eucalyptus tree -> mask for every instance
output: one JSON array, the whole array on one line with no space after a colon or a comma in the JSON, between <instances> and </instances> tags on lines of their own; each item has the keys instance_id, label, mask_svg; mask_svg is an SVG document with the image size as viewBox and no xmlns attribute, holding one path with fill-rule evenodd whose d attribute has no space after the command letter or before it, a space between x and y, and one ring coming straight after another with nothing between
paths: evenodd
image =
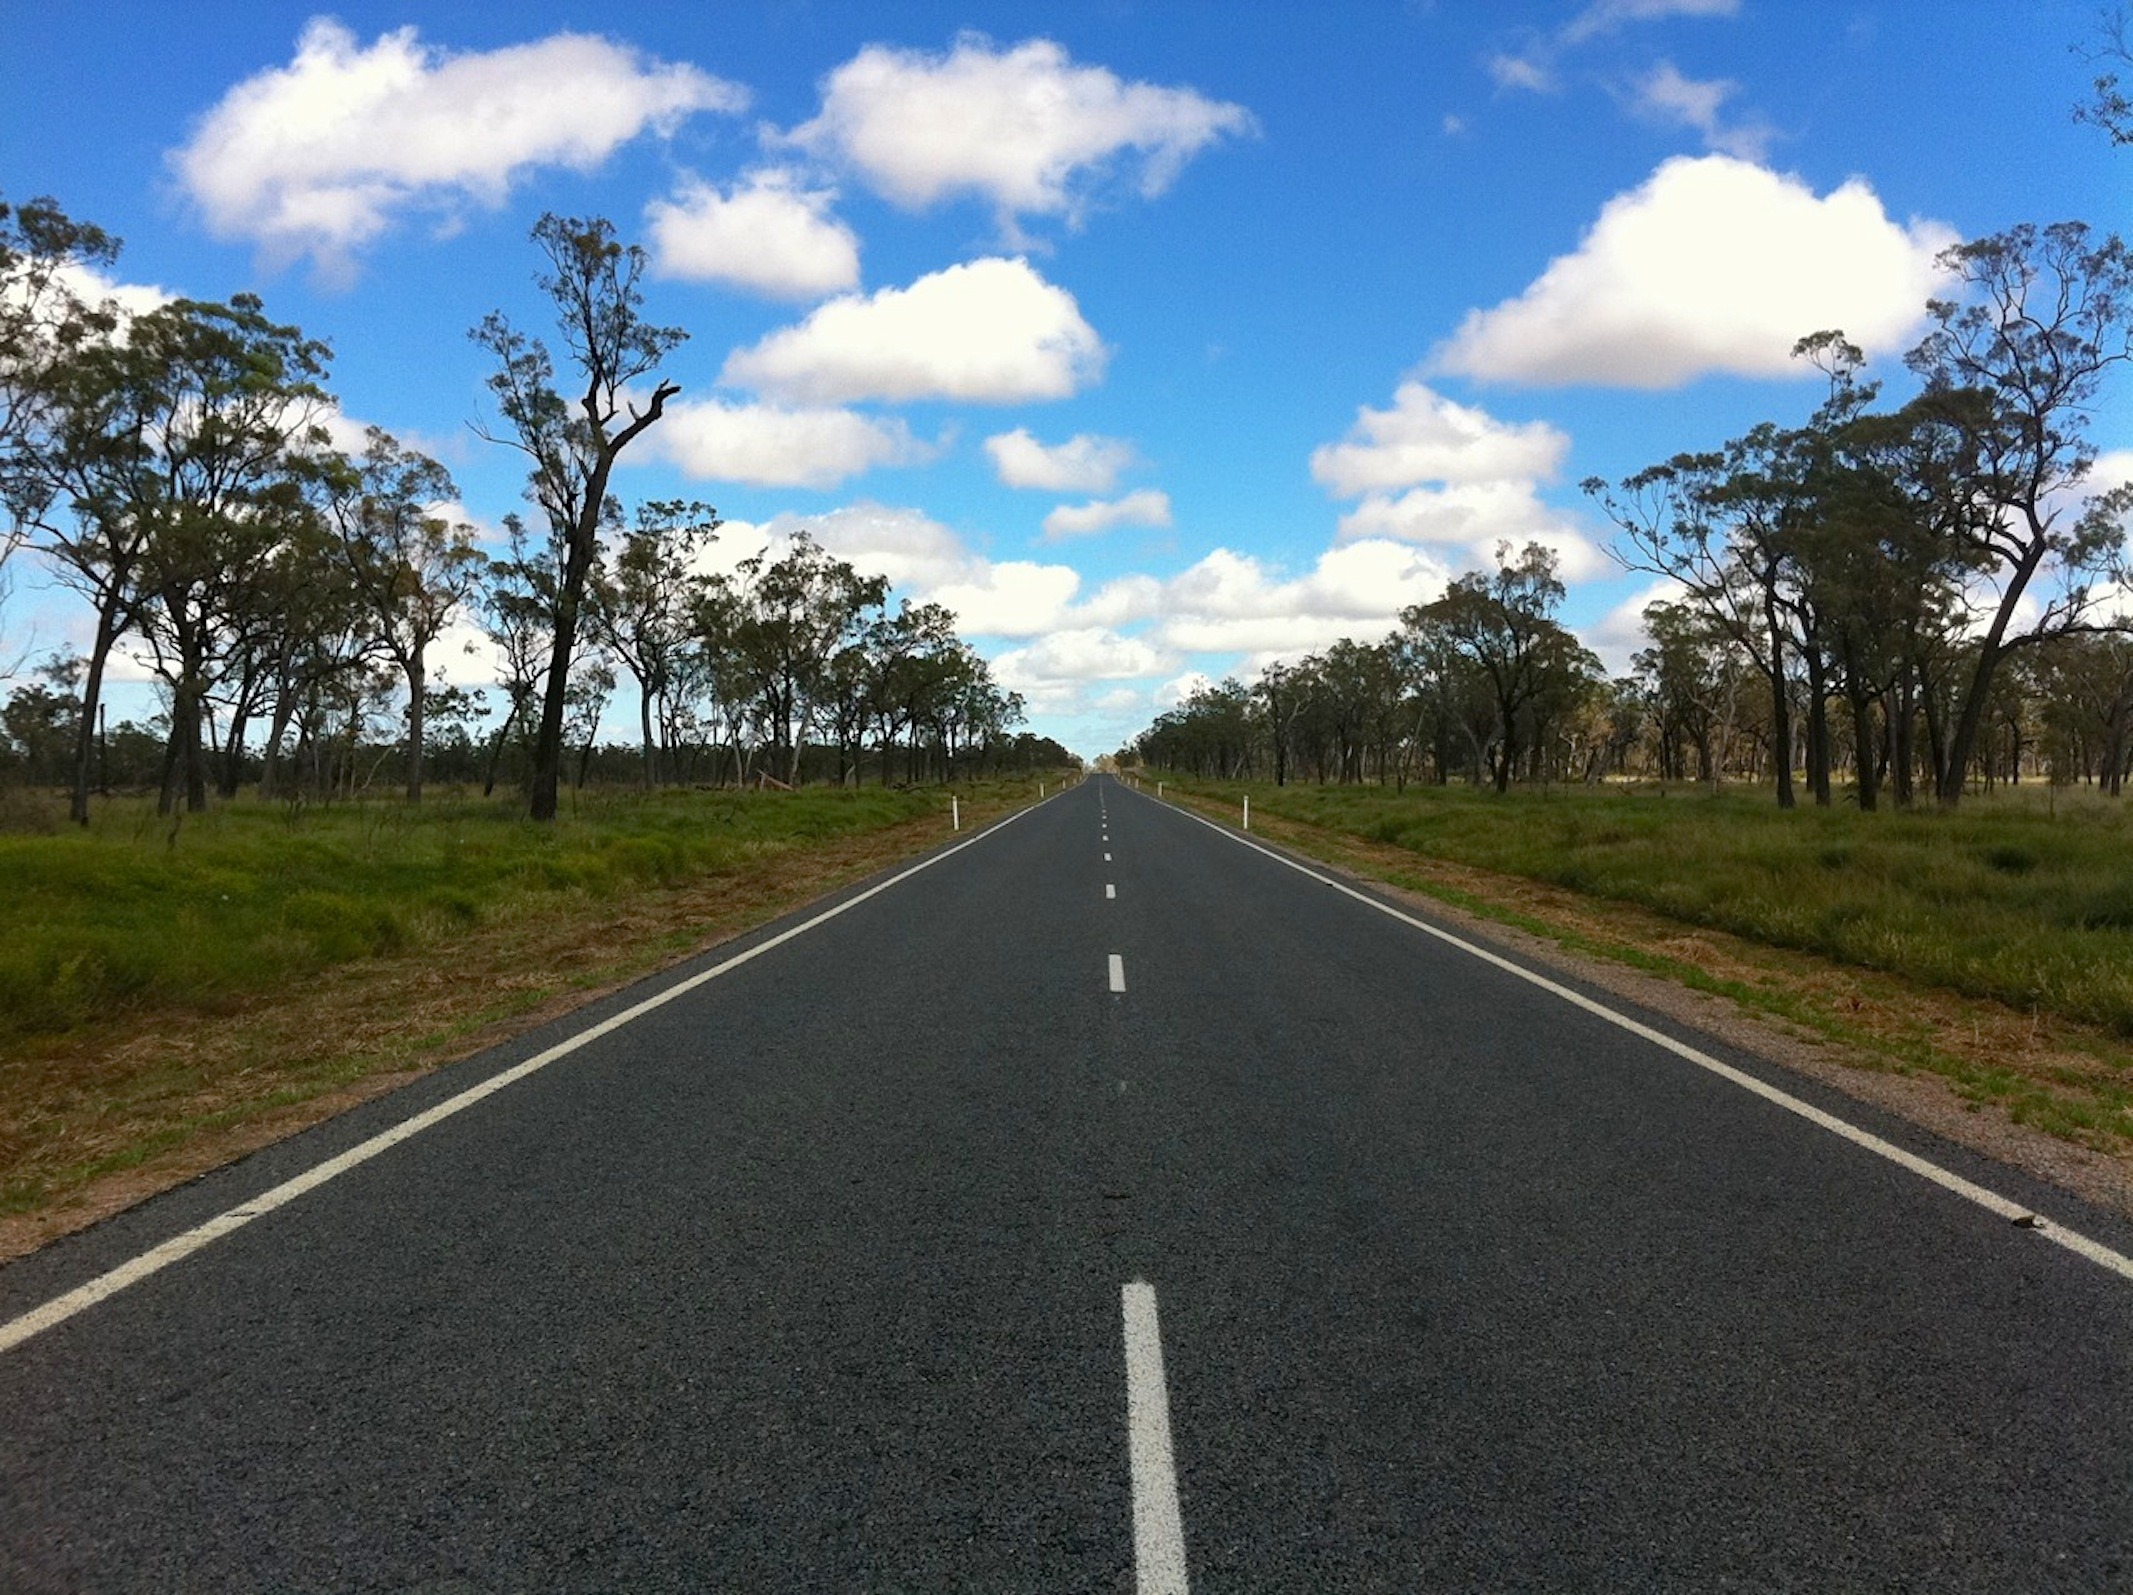
<instances>
[{"instance_id":1,"label":"eucalyptus tree","mask_svg":"<svg viewBox=\"0 0 2133 1595\"><path fill-rule=\"evenodd\" d=\"M504 520L508 557L490 559L484 571L478 597L477 622L492 648L496 678L505 693L507 710L492 741L484 775L484 797L494 792L500 760L515 731L526 741L527 728L536 724L545 681L554 655L552 643L555 578L554 561L536 550L522 518L507 514Z\"/></svg>"},{"instance_id":2,"label":"eucalyptus tree","mask_svg":"<svg viewBox=\"0 0 2133 1595\"><path fill-rule=\"evenodd\" d=\"M436 461L404 447L382 429L371 427L360 459L328 462L325 503L333 560L366 614L378 641L401 671L407 697L407 800L419 803L423 788L428 677L427 651L474 594L484 563L469 528L438 513L438 507L457 496L450 476Z\"/></svg>"},{"instance_id":3,"label":"eucalyptus tree","mask_svg":"<svg viewBox=\"0 0 2133 1595\"><path fill-rule=\"evenodd\" d=\"M1267 727L1276 787L1287 784L1289 747L1293 725L1302 705L1302 694L1297 665L1277 660L1268 666L1253 684L1251 690Z\"/></svg>"},{"instance_id":4,"label":"eucalyptus tree","mask_svg":"<svg viewBox=\"0 0 2133 1595\"><path fill-rule=\"evenodd\" d=\"M300 543L281 549L267 568L258 607L272 622L254 642L258 664L257 678L271 682L272 696L261 754L260 793L268 797L293 797L301 787L306 754L312 757L313 790L325 791L323 754L333 741L330 726L353 692L359 698L365 689L350 687L350 677L374 675L381 663L378 634L345 569L318 542L307 548ZM238 712L232 715L231 733L240 738L249 709L245 684L240 682ZM234 775L234 748L224 758L225 782ZM293 755L283 757L292 731L297 738ZM321 525L315 529L320 540L330 536Z\"/></svg>"},{"instance_id":5,"label":"eucalyptus tree","mask_svg":"<svg viewBox=\"0 0 2133 1595\"><path fill-rule=\"evenodd\" d=\"M639 284L648 261L641 247L621 244L604 218L568 219L547 213L531 233L548 265L535 282L554 304L563 343L575 371L568 380L578 398L565 398L554 360L543 341L521 332L500 312L491 313L470 334L498 363L488 382L505 429L481 434L520 450L529 465L528 497L548 520L560 558L547 669L530 776L530 812L537 821L555 818L572 660L589 578L610 511L609 479L622 452L660 419L679 384L657 377L647 395L632 385L652 376L688 334L644 319Z\"/></svg>"},{"instance_id":6,"label":"eucalyptus tree","mask_svg":"<svg viewBox=\"0 0 2133 1595\"><path fill-rule=\"evenodd\" d=\"M695 557L714 538L720 522L715 510L697 501L650 501L639 507L634 525L620 535L612 562L596 564L589 589L591 631L608 654L630 672L639 689L644 785L655 786L660 778L655 720L671 719L672 699L685 673L697 608L705 591L705 577L693 568Z\"/></svg>"},{"instance_id":7,"label":"eucalyptus tree","mask_svg":"<svg viewBox=\"0 0 2133 1595\"><path fill-rule=\"evenodd\" d=\"M1516 764L1522 711L1555 685L1552 677L1571 667L1575 657L1560 645L1566 634L1551 616L1566 592L1556 574L1557 556L1540 544L1528 544L1514 562L1508 543L1499 545L1495 573L1469 572L1455 579L1437 601L1402 610L1401 624L1478 669L1490 688L1499 735L1490 770L1497 792L1507 791Z\"/></svg>"},{"instance_id":8,"label":"eucalyptus tree","mask_svg":"<svg viewBox=\"0 0 2133 1595\"><path fill-rule=\"evenodd\" d=\"M71 220L51 198L42 197L12 205L0 198L0 577L31 529L42 524L57 487L52 470L50 429L62 412L57 387L78 351L107 337L118 318L114 305L85 302L76 291L87 270L110 265L119 252L120 242L92 224Z\"/></svg>"},{"instance_id":9,"label":"eucalyptus tree","mask_svg":"<svg viewBox=\"0 0 2133 1595\"><path fill-rule=\"evenodd\" d=\"M788 785L798 784L801 752L818 716L829 661L864 634L869 614L887 602L887 578L863 575L801 532L782 557L772 560L766 551L737 566L739 600L726 641L751 688L757 716Z\"/></svg>"},{"instance_id":10,"label":"eucalyptus tree","mask_svg":"<svg viewBox=\"0 0 2133 1595\"><path fill-rule=\"evenodd\" d=\"M48 402L37 449L14 468L22 513L35 521L40 548L62 584L86 600L94 616L75 733L69 817L86 825L97 717L108 661L119 640L136 625L149 596L142 577L161 522L152 511L162 476L158 425L166 398L119 346L97 342L46 374Z\"/></svg>"},{"instance_id":11,"label":"eucalyptus tree","mask_svg":"<svg viewBox=\"0 0 2133 1595\"><path fill-rule=\"evenodd\" d=\"M201 737L209 688L227 650L240 647L276 550L313 517L307 493L329 350L294 327L269 321L257 296L239 295L225 304L180 299L130 318L123 337L88 340L69 359L59 402L73 458L64 485L78 516L74 535L60 535L53 550L96 601L100 619L84 693L82 744L85 749L106 657L118 632L138 622L172 695L162 808L167 813L182 792L189 809L206 806ZM77 814L85 813L85 752L77 765Z\"/></svg>"},{"instance_id":12,"label":"eucalyptus tree","mask_svg":"<svg viewBox=\"0 0 2133 1595\"><path fill-rule=\"evenodd\" d=\"M2091 493L2086 485L2096 457L2087 432L2107 374L2133 356L2133 255L2115 234L2098 240L2085 224L2070 222L2039 228L2027 224L1946 250L1940 258L1961 289L1961 297L1929 301L1934 328L1906 358L1926 387L1919 403L1961 435L1965 453L1958 487L1970 512L1950 517L1950 527L1984 579L1971 664L1961 692L1936 795L1943 807L1955 807L1962 796L2000 663L2009 651L2090 626L2108 579L2123 577L2124 519L2133 506L2133 490Z\"/></svg>"},{"instance_id":13,"label":"eucalyptus tree","mask_svg":"<svg viewBox=\"0 0 2133 1595\"><path fill-rule=\"evenodd\" d=\"M916 728L930 712L931 697L948 678L943 662L956 641L954 613L936 603L913 603L907 597L894 615L883 615L870 626L867 649L873 677L869 694L873 727L879 739L882 784L888 784L897 735L908 730L911 738L906 779L916 779Z\"/></svg>"},{"instance_id":14,"label":"eucalyptus tree","mask_svg":"<svg viewBox=\"0 0 2133 1595\"><path fill-rule=\"evenodd\" d=\"M1749 664L1739 644L1696 606L1655 601L1642 612L1650 646L1634 655L1633 668L1650 704L1661 780L1683 779L1686 775L1685 746L1696 754L1696 779L1717 787L1724 762L1724 750L1734 723L1736 702Z\"/></svg>"},{"instance_id":15,"label":"eucalyptus tree","mask_svg":"<svg viewBox=\"0 0 2133 1595\"><path fill-rule=\"evenodd\" d=\"M2055 758L2055 774L2069 780L2075 764L2094 776L2107 795L2120 796L2133 752L2133 636L2116 635L2060 637L2037 652L2040 684L2045 690L2045 722L2064 741L2069 756L2062 767Z\"/></svg>"},{"instance_id":16,"label":"eucalyptus tree","mask_svg":"<svg viewBox=\"0 0 2133 1595\"><path fill-rule=\"evenodd\" d=\"M2075 120L2098 127L2108 135L2115 146L2133 145L2133 101L2123 85L2121 72L2133 68L2133 10L2122 2L2105 7L2098 16L2095 34L2089 42L2075 47L2097 71L2092 81L2092 97L2075 107Z\"/></svg>"}]
</instances>

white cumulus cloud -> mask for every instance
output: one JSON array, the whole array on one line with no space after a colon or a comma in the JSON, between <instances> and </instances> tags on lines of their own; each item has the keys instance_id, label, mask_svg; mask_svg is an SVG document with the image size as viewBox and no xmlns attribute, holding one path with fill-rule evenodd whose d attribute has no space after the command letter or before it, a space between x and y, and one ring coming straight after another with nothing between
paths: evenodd
<instances>
[{"instance_id":1,"label":"white cumulus cloud","mask_svg":"<svg viewBox=\"0 0 2133 1595\"><path fill-rule=\"evenodd\" d=\"M1687 587L1669 578L1647 584L1613 606L1598 621L1579 630L1579 639L1598 656L1611 675L1627 675L1632 668L1634 655L1652 645L1643 612L1654 603L1680 603L1689 596Z\"/></svg>"},{"instance_id":2,"label":"white cumulus cloud","mask_svg":"<svg viewBox=\"0 0 2133 1595\"><path fill-rule=\"evenodd\" d=\"M546 165L590 172L622 144L649 130L666 134L694 111L738 112L747 104L746 90L685 64L662 62L603 38L571 32L486 52L452 53L422 42L412 24L381 36L368 46L332 17L307 23L292 61L237 83L199 122L189 142L170 155L177 176L218 237L254 239L276 260L310 257L329 278L350 275L357 254L411 207L450 212L469 203L495 207L529 170Z\"/></svg>"},{"instance_id":3,"label":"white cumulus cloud","mask_svg":"<svg viewBox=\"0 0 2133 1595\"><path fill-rule=\"evenodd\" d=\"M1386 539L1439 546L1462 560L1462 568L1494 568L1497 544L1508 542L1514 554L1533 541L1557 552L1561 577L1580 581L1609 569L1604 554L1569 521L1546 504L1530 481L1495 481L1417 487L1399 495L1372 494L1339 519L1337 537L1342 541Z\"/></svg>"},{"instance_id":4,"label":"white cumulus cloud","mask_svg":"<svg viewBox=\"0 0 2133 1595\"><path fill-rule=\"evenodd\" d=\"M1573 253L1557 258L1519 297L1470 315L1433 357L1436 369L1483 379L1545 385L1588 383L1648 389L1673 387L1717 371L1764 378L1802 373L1789 351L1808 332L1838 327L1871 354L1895 348L1923 322L1925 300L1942 282L1934 259L1956 236L1937 222L1895 223L1865 180L1854 178L1822 197L1800 180L1726 155L1669 159L1639 188L1611 199Z\"/></svg>"},{"instance_id":5,"label":"white cumulus cloud","mask_svg":"<svg viewBox=\"0 0 2133 1595\"><path fill-rule=\"evenodd\" d=\"M871 417L846 409L684 400L669 404L660 425L649 434L651 450L693 477L763 486L830 487L876 467L919 463L931 457L933 451L913 437L902 420Z\"/></svg>"},{"instance_id":6,"label":"white cumulus cloud","mask_svg":"<svg viewBox=\"0 0 2133 1595\"><path fill-rule=\"evenodd\" d=\"M1134 492L1116 500L1097 500L1078 505L1059 505L1046 515L1043 525L1045 539L1054 541L1075 537L1096 535L1122 525L1169 527L1172 523L1171 505L1167 494L1159 490L1147 489Z\"/></svg>"},{"instance_id":7,"label":"white cumulus cloud","mask_svg":"<svg viewBox=\"0 0 2133 1595\"><path fill-rule=\"evenodd\" d=\"M1078 572L1067 566L1026 561L975 560L964 577L940 584L927 595L958 615L959 629L978 635L1021 637L1044 634L1065 622L1082 581Z\"/></svg>"},{"instance_id":8,"label":"white cumulus cloud","mask_svg":"<svg viewBox=\"0 0 2133 1595\"><path fill-rule=\"evenodd\" d=\"M1361 407L1347 440L1315 449L1310 462L1313 476L1337 496L1347 497L1429 481L1472 483L1517 478L1550 478L1558 471L1571 443L1568 435L1545 422L1503 423L1477 407L1463 406L1440 395L1419 381L1402 382L1388 411Z\"/></svg>"},{"instance_id":9,"label":"white cumulus cloud","mask_svg":"<svg viewBox=\"0 0 2133 1595\"><path fill-rule=\"evenodd\" d=\"M1129 441L1081 433L1058 445L1046 445L1035 438L1025 427L986 438L983 445L993 461L1000 482L1012 488L1103 493L1113 488L1120 474L1138 464L1137 452Z\"/></svg>"},{"instance_id":10,"label":"white cumulus cloud","mask_svg":"<svg viewBox=\"0 0 2133 1595\"><path fill-rule=\"evenodd\" d=\"M1013 403L1064 398L1100 377L1107 352L1070 293L1046 281L1022 258L986 257L925 275L909 286L835 298L818 307L802 321L728 357L720 381L810 403L841 403L868 398L898 402L937 399L982 403Z\"/></svg>"},{"instance_id":11,"label":"white cumulus cloud","mask_svg":"<svg viewBox=\"0 0 2133 1595\"><path fill-rule=\"evenodd\" d=\"M945 54L871 44L826 77L819 114L785 137L816 157L845 165L886 198L915 210L964 193L989 199L1002 215L1077 215L1095 182L1124 165L1144 198L1161 194L1191 158L1222 136L1246 134L1256 126L1249 110L1186 89L1123 80L1106 68L1075 64L1062 45L1040 38L1003 50L982 34L965 32Z\"/></svg>"},{"instance_id":12,"label":"white cumulus cloud","mask_svg":"<svg viewBox=\"0 0 2133 1595\"><path fill-rule=\"evenodd\" d=\"M71 260L59 265L54 274L55 283L83 303L92 306L112 306L123 316L139 315L170 303L179 296L159 285L126 282L112 277L92 265Z\"/></svg>"},{"instance_id":13,"label":"white cumulus cloud","mask_svg":"<svg viewBox=\"0 0 2133 1595\"><path fill-rule=\"evenodd\" d=\"M775 298L814 299L855 288L861 278L857 234L831 214L835 189L806 187L790 170L772 168L751 173L726 189L690 177L678 185L674 198L653 200L645 209L655 270L662 276L721 283Z\"/></svg>"},{"instance_id":14,"label":"white cumulus cloud","mask_svg":"<svg viewBox=\"0 0 2133 1595\"><path fill-rule=\"evenodd\" d=\"M1581 579L1604 569L1604 557L1573 523L1542 500L1540 488L1555 478L1572 443L1567 433L1543 421L1509 423L1441 396L1418 380L1401 383L1390 410L1361 409L1347 440L1314 450L1311 471L1334 497L1361 499L1338 523L1336 543L1384 541L1434 546L1466 568L1492 568L1498 543L1509 542L1515 551L1534 541L1556 550L1565 579Z\"/></svg>"},{"instance_id":15,"label":"white cumulus cloud","mask_svg":"<svg viewBox=\"0 0 2133 1595\"><path fill-rule=\"evenodd\" d=\"M1154 637L1181 652L1246 652L1268 657L1318 650L1345 636L1371 640L1391 631L1403 606L1431 601L1443 593L1448 574L1444 565L1429 552L1396 542L1372 539L1326 550L1307 574L1290 578L1254 556L1220 547L1163 585Z\"/></svg>"},{"instance_id":16,"label":"white cumulus cloud","mask_svg":"<svg viewBox=\"0 0 2133 1595\"><path fill-rule=\"evenodd\" d=\"M992 661L1002 681L1011 688L1060 681L1126 680L1144 678L1177 666L1176 655L1139 638L1128 637L1099 626L1055 631L1030 644L1003 652Z\"/></svg>"}]
</instances>

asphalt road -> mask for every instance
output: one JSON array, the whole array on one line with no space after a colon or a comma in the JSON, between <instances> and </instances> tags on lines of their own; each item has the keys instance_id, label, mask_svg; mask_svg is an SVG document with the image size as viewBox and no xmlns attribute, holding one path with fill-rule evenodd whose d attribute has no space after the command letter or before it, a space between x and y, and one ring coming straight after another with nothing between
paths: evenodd
<instances>
[{"instance_id":1,"label":"asphalt road","mask_svg":"<svg viewBox=\"0 0 2133 1595\"><path fill-rule=\"evenodd\" d=\"M2133 1585L2133 1283L2048 1238L2056 1225L2133 1252L2116 1219L1642 1013L1632 1016L2047 1216L2026 1229L1691 1062L1112 782L1096 778L557 1059L0 1353L0 1590L1078 1591L1233 1590L2103 1590ZM683 968L0 1270L4 1323L683 980Z\"/></svg>"}]
</instances>

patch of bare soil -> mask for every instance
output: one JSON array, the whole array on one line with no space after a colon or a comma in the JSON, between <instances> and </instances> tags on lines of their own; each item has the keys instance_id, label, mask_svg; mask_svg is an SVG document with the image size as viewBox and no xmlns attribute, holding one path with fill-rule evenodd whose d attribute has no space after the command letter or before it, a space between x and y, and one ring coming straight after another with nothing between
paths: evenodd
<instances>
[{"instance_id":1,"label":"patch of bare soil","mask_svg":"<svg viewBox=\"0 0 2133 1595\"><path fill-rule=\"evenodd\" d=\"M557 901L456 937L446 947L341 966L291 990L220 1013L143 1014L0 1061L0 1189L41 1192L36 1204L0 1218L0 1261L11 1259L619 989L943 841L940 821L929 817L867 834L760 855L741 868L621 902ZM993 815L966 810L966 825Z\"/></svg>"},{"instance_id":2,"label":"patch of bare soil","mask_svg":"<svg viewBox=\"0 0 2133 1595\"><path fill-rule=\"evenodd\" d=\"M1841 1091L2110 1210L2133 1216L2133 1125L2069 1137L2015 1119L2004 1096L1964 1088L1965 1075L2017 1074L2026 1095L2093 1110L2101 1094L2120 1094L2133 1078L2133 1054L2107 1033L1667 919L1646 910L1526 879L1420 856L1410 851L1271 816L1254 815L1253 834L1415 908L1421 916L1666 1015L1745 1052ZM1771 1014L1738 997L1694 988L1663 972L1665 966L1777 1000L1813 1024ZM1226 806L1184 802L1218 820L1231 816ZM1633 966L1624 956L1659 961L1662 973ZM1443 899L1450 892L1484 906L1478 912ZM1509 913L1540 927L1538 933L1493 916Z\"/></svg>"}]
</instances>

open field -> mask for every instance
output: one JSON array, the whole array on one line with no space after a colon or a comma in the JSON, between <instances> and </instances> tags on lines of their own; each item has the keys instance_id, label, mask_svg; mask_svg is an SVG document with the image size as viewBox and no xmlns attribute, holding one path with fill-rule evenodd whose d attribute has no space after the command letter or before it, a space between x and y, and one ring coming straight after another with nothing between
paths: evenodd
<instances>
[{"instance_id":1,"label":"open field","mask_svg":"<svg viewBox=\"0 0 2133 1595\"><path fill-rule=\"evenodd\" d=\"M1459 788L1193 786L1188 791L1234 799L1250 791L1255 815L1276 815L1440 858L1637 904L1672 918L2105 1028L2133 1039L2133 811L2125 803L2032 791L1973 801L1952 816L1929 809L1864 815L1846 807L1779 812L1765 794L1575 789L1498 796Z\"/></svg>"},{"instance_id":2,"label":"open field","mask_svg":"<svg viewBox=\"0 0 2133 1595\"><path fill-rule=\"evenodd\" d=\"M2123 804L2077 794L2024 790L1974 802L1958 814L1776 810L1764 794L1608 789L1496 795L1462 789L1286 786L1173 782L1167 793L1232 824L1248 791L1254 830L1311 854L1600 957L1727 997L1747 1009L1849 1049L1870 1066L1939 1074L1971 1105L1995 1104L2016 1121L2115 1155L2133 1152L2133 822Z\"/></svg>"},{"instance_id":3,"label":"open field","mask_svg":"<svg viewBox=\"0 0 2133 1595\"><path fill-rule=\"evenodd\" d=\"M0 1103L0 1255L194 1172L781 912L948 835L948 789L584 794L551 828L523 820L516 802L440 797L415 810L397 803L302 811L239 801L173 828L143 805L112 805L87 833L0 834ZM1034 780L957 787L966 824L1035 797Z\"/></svg>"}]
</instances>

